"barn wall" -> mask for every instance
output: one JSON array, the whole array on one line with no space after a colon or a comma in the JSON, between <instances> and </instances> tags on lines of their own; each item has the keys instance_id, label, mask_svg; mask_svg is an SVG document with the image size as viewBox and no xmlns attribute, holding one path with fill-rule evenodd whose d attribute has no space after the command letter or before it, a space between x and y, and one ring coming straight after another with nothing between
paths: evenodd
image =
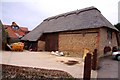
<instances>
[{"instance_id":1,"label":"barn wall","mask_svg":"<svg viewBox=\"0 0 120 80\"><path fill-rule=\"evenodd\" d=\"M43 34L38 40L37 47L37 51L45 51L45 42L46 34Z\"/></svg>"},{"instance_id":2,"label":"barn wall","mask_svg":"<svg viewBox=\"0 0 120 80\"><path fill-rule=\"evenodd\" d=\"M62 51L67 53L72 56L77 56L82 57L85 49L89 49L92 53L94 49L97 48L97 41L98 33L98 29L94 29L92 30L85 30L81 32L82 31L78 31L71 33L73 32L69 33L71 32L67 33L69 32L61 33L59 35L59 51Z\"/></svg>"},{"instance_id":3,"label":"barn wall","mask_svg":"<svg viewBox=\"0 0 120 80\"><path fill-rule=\"evenodd\" d=\"M113 30L112 33L112 39L110 40L106 37L108 37L107 34L107 30L109 29L105 28L101 28L100 31L100 39L99 52L99 56L101 56L105 53L103 52L104 50L105 45L106 46L110 46L111 48L118 45L117 41L116 34Z\"/></svg>"},{"instance_id":4,"label":"barn wall","mask_svg":"<svg viewBox=\"0 0 120 80\"><path fill-rule=\"evenodd\" d=\"M114 46L118 46L117 40L117 36L115 32L112 32L112 48Z\"/></svg>"},{"instance_id":5,"label":"barn wall","mask_svg":"<svg viewBox=\"0 0 120 80\"><path fill-rule=\"evenodd\" d=\"M39 39L38 44L37 51L45 51L45 41L40 41Z\"/></svg>"},{"instance_id":6,"label":"barn wall","mask_svg":"<svg viewBox=\"0 0 120 80\"><path fill-rule=\"evenodd\" d=\"M117 34L118 45L120 48L120 33Z\"/></svg>"}]
</instances>

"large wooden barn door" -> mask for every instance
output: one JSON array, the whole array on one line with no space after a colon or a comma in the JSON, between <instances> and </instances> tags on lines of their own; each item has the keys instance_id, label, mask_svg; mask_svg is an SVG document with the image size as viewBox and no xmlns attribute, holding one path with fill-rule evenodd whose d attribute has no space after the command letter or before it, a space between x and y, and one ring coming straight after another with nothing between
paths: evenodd
<instances>
[{"instance_id":1,"label":"large wooden barn door","mask_svg":"<svg viewBox=\"0 0 120 80\"><path fill-rule=\"evenodd\" d=\"M48 34L46 35L45 44L45 50L48 51L57 51L58 49L58 34L54 33L50 33L52 34Z\"/></svg>"}]
</instances>

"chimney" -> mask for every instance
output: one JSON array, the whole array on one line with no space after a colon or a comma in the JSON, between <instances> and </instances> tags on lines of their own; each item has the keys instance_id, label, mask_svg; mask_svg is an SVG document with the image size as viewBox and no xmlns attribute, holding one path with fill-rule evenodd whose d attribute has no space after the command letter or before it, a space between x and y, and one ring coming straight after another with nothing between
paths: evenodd
<instances>
[{"instance_id":1,"label":"chimney","mask_svg":"<svg viewBox=\"0 0 120 80\"><path fill-rule=\"evenodd\" d=\"M12 22L12 26L19 26L14 22Z\"/></svg>"},{"instance_id":2,"label":"chimney","mask_svg":"<svg viewBox=\"0 0 120 80\"><path fill-rule=\"evenodd\" d=\"M11 28L15 30L18 30L19 28L19 26L14 22L12 22Z\"/></svg>"}]
</instances>

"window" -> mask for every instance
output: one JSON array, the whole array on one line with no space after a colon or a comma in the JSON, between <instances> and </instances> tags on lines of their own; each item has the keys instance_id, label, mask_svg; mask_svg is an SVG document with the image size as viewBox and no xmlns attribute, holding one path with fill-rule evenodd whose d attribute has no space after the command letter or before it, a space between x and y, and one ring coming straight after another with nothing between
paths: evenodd
<instances>
[{"instance_id":1,"label":"window","mask_svg":"<svg viewBox=\"0 0 120 80\"><path fill-rule=\"evenodd\" d=\"M12 29L17 30L20 28L17 26L12 26Z\"/></svg>"},{"instance_id":2,"label":"window","mask_svg":"<svg viewBox=\"0 0 120 80\"><path fill-rule=\"evenodd\" d=\"M107 30L107 39L110 40L112 39L112 31L111 30Z\"/></svg>"}]
</instances>

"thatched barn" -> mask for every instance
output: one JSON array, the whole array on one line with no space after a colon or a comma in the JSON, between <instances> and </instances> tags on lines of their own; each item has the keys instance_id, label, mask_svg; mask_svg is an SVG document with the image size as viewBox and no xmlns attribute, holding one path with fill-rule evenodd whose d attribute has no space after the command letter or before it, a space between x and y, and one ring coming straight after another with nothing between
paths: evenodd
<instances>
[{"instance_id":1,"label":"thatched barn","mask_svg":"<svg viewBox=\"0 0 120 80\"><path fill-rule=\"evenodd\" d=\"M40 50L51 51L62 51L69 54L73 56L79 56L83 55L85 49L87 49L92 52L96 49L98 50L99 54L103 54L104 50L105 47L108 46L112 48L113 46L117 46L118 44L117 40L118 29L115 28L101 13L97 8L93 7L89 7L79 10L73 11L55 16L47 18L39 25L29 33L22 38L22 40L27 41L25 42L30 43L36 45L36 48L39 52ZM33 42L35 43L32 43Z\"/></svg>"}]
</instances>

